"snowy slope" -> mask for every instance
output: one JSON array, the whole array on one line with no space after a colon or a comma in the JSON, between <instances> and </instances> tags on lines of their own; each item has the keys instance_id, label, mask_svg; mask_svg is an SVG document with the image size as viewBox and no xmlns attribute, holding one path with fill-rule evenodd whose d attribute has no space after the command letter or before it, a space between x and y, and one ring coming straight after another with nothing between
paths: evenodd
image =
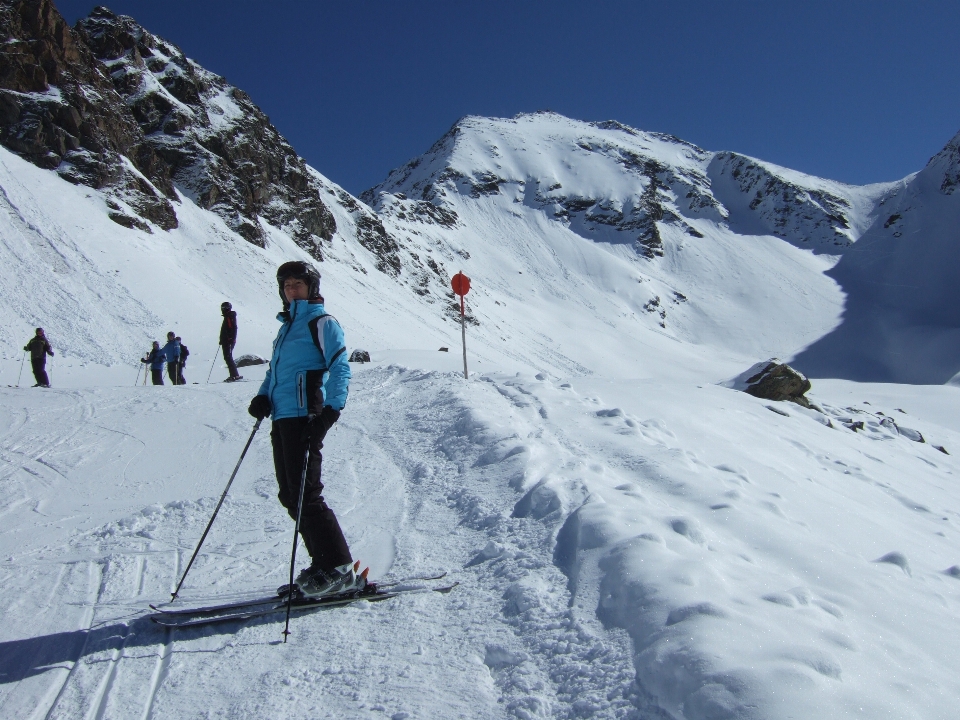
<instances>
[{"instance_id":1,"label":"snowy slope","mask_svg":"<svg viewBox=\"0 0 960 720\"><path fill-rule=\"evenodd\" d=\"M960 588L958 463L931 446L960 447L956 389L832 384L817 396L837 427L827 428L796 406L782 407L716 386L490 373L475 378L382 365L357 368L349 409L325 445L327 491L356 554L381 578L445 569L462 585L450 595L414 595L371 606L358 605L295 618L290 644L279 645L282 623L266 620L163 633L142 617L147 603L163 600L186 563L253 423L244 413L250 385L154 389L0 390L3 520L0 604L7 620L0 630L0 713L5 717L352 717L843 718L953 718L958 694L956 636ZM181 596L191 601L277 586L285 577L292 526L275 499L268 438L259 434ZM927 436L921 445L878 424L887 414ZM866 420L867 431L855 434L839 425L842 414Z\"/></svg>"},{"instance_id":2,"label":"snowy slope","mask_svg":"<svg viewBox=\"0 0 960 720\"><path fill-rule=\"evenodd\" d=\"M848 293L842 325L807 350L796 360L811 374L874 382L945 383L960 371L960 292L956 281L960 266L960 133L917 174L905 180L901 189L878 207L878 220L830 274Z\"/></svg>"},{"instance_id":3,"label":"snowy slope","mask_svg":"<svg viewBox=\"0 0 960 720\"><path fill-rule=\"evenodd\" d=\"M131 382L138 358L170 329L175 329L191 349L195 363L213 360L220 322L219 303L229 299L239 312L241 328L236 352L267 355L278 325L274 317L280 308L274 277L276 266L289 259L309 257L289 236L267 225L269 239L264 249L247 242L212 212L203 210L184 197L178 205L179 227L165 232L123 228L108 218L110 198L98 190L72 185L0 148L0 284L0 336L6 361L1 370L5 381L13 385L24 345L36 326L44 326L58 354L52 363L57 366L111 366L120 374L98 374L117 383ZM320 266L329 308L350 328L353 347L433 347L452 343L454 327L439 314L408 307L403 298L406 276L396 277L380 270L383 254L366 249L357 226L373 214L317 173L317 181L339 224L325 265Z\"/></svg>"}]
</instances>

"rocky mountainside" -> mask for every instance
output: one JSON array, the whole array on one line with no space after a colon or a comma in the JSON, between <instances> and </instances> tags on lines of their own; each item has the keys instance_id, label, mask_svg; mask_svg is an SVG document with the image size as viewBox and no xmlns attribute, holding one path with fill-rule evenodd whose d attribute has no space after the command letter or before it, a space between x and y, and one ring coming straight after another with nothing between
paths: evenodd
<instances>
[{"instance_id":1,"label":"rocky mountainside","mask_svg":"<svg viewBox=\"0 0 960 720\"><path fill-rule=\"evenodd\" d=\"M24 0L0 2L0 118L0 143L36 165L55 170L67 181L96 188L108 188L113 198L111 217L122 224L145 226L144 218L165 229L177 226L176 214L170 201L176 199L168 165L145 138L143 131L88 46L66 23L50 0Z\"/></svg>"},{"instance_id":2,"label":"rocky mountainside","mask_svg":"<svg viewBox=\"0 0 960 720\"><path fill-rule=\"evenodd\" d=\"M918 173L899 184L896 191L877 204L877 220L829 273L847 293L843 324L802 353L796 360L810 373L873 382L945 383L960 372L960 291L956 280L960 272L960 137L959 133Z\"/></svg>"},{"instance_id":3,"label":"rocky mountainside","mask_svg":"<svg viewBox=\"0 0 960 720\"><path fill-rule=\"evenodd\" d=\"M815 345L795 358L799 368L814 376L889 381L944 383L960 369L960 300L954 281L960 222L960 136L952 140L923 171L901 181L858 187L818 178L731 152L710 152L671 136L639 131L615 122L584 123L546 112L508 119L465 117L423 155L394 170L385 181L360 196L394 226L444 236L456 248L462 231L445 230L491 222L502 235L506 226L515 225L517 239L530 253L536 237L550 244L549 257L535 272L557 261L557 238L571 233L594 247L629 263L644 289L627 294L630 311L653 318L662 330L694 343L718 341L719 310L733 303L742 324L755 334L780 335L778 354L793 358L808 342ZM824 265L780 269L787 250L775 249L776 257L757 257L774 237L824 260ZM747 302L745 287L767 288ZM794 332L770 328L777 318ZM727 327L722 343L729 344L736 330ZM569 273L570 267L556 267L560 278ZM487 217L480 221L475 211L482 207ZM738 347L752 347L746 337Z\"/></svg>"},{"instance_id":4,"label":"rocky mountainside","mask_svg":"<svg viewBox=\"0 0 960 720\"><path fill-rule=\"evenodd\" d=\"M177 225L175 189L202 207L214 211L245 239L261 246L267 240L263 222L285 231L317 259L323 258L322 242L331 240L337 228L333 214L321 199L321 183L247 95L185 57L177 47L149 33L130 18L99 7L71 30L50 0L8 0L0 4L0 32L5 43L0 63L0 143L41 167L53 169L70 182L108 189L113 201L110 217L124 226L150 229L147 220L166 230Z\"/></svg>"},{"instance_id":5,"label":"rocky mountainside","mask_svg":"<svg viewBox=\"0 0 960 720\"><path fill-rule=\"evenodd\" d=\"M142 132L148 146L164 161L177 188L201 207L215 211L241 236L258 245L266 240L260 219L285 231L317 257L322 257L320 242L331 240L336 229L335 219L319 197L320 188L303 161L244 92L186 58L176 46L149 33L131 18L117 15L100 6L77 24L77 33L107 73Z\"/></svg>"}]
</instances>

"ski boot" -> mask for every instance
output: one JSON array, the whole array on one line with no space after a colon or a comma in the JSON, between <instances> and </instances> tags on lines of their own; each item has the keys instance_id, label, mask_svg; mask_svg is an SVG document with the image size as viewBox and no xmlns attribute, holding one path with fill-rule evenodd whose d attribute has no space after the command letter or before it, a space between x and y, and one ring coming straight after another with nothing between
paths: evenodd
<instances>
[{"instance_id":1,"label":"ski boot","mask_svg":"<svg viewBox=\"0 0 960 720\"><path fill-rule=\"evenodd\" d=\"M280 586L277 590L277 597L286 598L292 587L293 591L293 599L299 599L305 597L300 588L301 584L305 584L310 577L317 571L317 567L312 565L303 569L296 578L293 585L285 584ZM366 593L375 593L376 587L374 583L368 581L369 566L357 575L357 592ZM353 572L356 574L360 566L360 561L356 561L353 565Z\"/></svg>"},{"instance_id":2,"label":"ski boot","mask_svg":"<svg viewBox=\"0 0 960 720\"><path fill-rule=\"evenodd\" d=\"M295 583L303 596L311 598L338 595L352 595L362 592L366 586L366 571L358 575L359 561L355 563L348 563L328 571L323 570L313 565L301 572Z\"/></svg>"}]
</instances>

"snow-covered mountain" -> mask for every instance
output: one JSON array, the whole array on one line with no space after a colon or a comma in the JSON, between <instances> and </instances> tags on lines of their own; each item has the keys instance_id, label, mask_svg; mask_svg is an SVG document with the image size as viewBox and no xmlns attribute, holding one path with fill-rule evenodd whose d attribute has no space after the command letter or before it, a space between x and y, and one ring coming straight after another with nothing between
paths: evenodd
<instances>
[{"instance_id":1,"label":"snow-covered mountain","mask_svg":"<svg viewBox=\"0 0 960 720\"><path fill-rule=\"evenodd\" d=\"M855 187L816 178L729 152L711 153L673 137L635 130L614 122L584 123L550 113L538 113L509 119L463 118L424 155L412 160L362 196L401 235L406 229L472 255L459 264L478 275L478 286L525 305L532 331L544 317L564 316L580 332L591 333L591 326L606 325L599 335L584 344L590 350L570 359L582 367L595 368L597 347L617 348L616 354L650 360L644 371L667 354L751 357L790 356L836 327L843 304L841 288L824 274L876 219L878 204L897 191L897 183ZM474 299L474 310L482 325L496 321L497 312L483 296ZM575 353L564 337L551 350L554 356Z\"/></svg>"},{"instance_id":2,"label":"snow-covered mountain","mask_svg":"<svg viewBox=\"0 0 960 720\"><path fill-rule=\"evenodd\" d=\"M960 266L960 134L956 135L919 173L902 181L895 192L880 202L875 211L876 221L830 273L847 294L843 323L800 355L796 362L815 375L847 378L861 381L942 384L960 372L960 290L956 281Z\"/></svg>"},{"instance_id":3,"label":"snow-covered mountain","mask_svg":"<svg viewBox=\"0 0 960 720\"><path fill-rule=\"evenodd\" d=\"M957 386L876 385L815 377L871 377L941 383L960 368L955 342L958 138L914 176L879 186L853 187L611 122L585 123L550 113L461 120L432 147L357 199L305 163L245 95L127 17L99 8L71 30L48 0L0 1L0 328L0 383L13 386L33 327L43 324L56 349L51 391L7 387L0 389L0 607L0 715L13 717L258 716L537 718L953 718L960 688L955 636L960 598ZM245 409L256 384L209 384L223 299L240 312L239 353L267 354L278 324L275 267L293 257L316 262L329 308L343 324L350 347L370 350L374 363L356 367L348 407L324 446L325 490L356 553L379 579L445 569L461 586L449 595L426 594L299 617L286 647L271 619L189 632L159 632L143 615L172 589L251 430ZM260 431L184 590L185 601L261 589L286 581L292 527L277 501L268 437ZM757 399L720 382L773 355L792 357L814 376L812 401L824 411ZM148 342L175 328L192 350L185 388L129 387ZM459 314L448 280L459 269L474 279L467 299L470 382L461 375ZM243 370L255 383L264 368Z\"/></svg>"}]
</instances>

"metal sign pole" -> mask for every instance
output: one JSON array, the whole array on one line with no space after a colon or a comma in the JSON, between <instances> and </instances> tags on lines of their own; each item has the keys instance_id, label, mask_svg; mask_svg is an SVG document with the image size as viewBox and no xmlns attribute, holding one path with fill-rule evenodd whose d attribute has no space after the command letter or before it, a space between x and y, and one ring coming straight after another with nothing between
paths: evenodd
<instances>
[{"instance_id":1,"label":"metal sign pole","mask_svg":"<svg viewBox=\"0 0 960 720\"><path fill-rule=\"evenodd\" d=\"M461 319L462 341L463 354L464 374L465 379L468 379L467 356L465 342L465 317L464 296L461 294Z\"/></svg>"},{"instance_id":2,"label":"metal sign pole","mask_svg":"<svg viewBox=\"0 0 960 720\"><path fill-rule=\"evenodd\" d=\"M468 374L465 335L465 302L464 297L470 288L470 279L460 271L451 279L451 285L454 293L460 297L462 346L463 350L464 372L464 378L468 380Z\"/></svg>"}]
</instances>

